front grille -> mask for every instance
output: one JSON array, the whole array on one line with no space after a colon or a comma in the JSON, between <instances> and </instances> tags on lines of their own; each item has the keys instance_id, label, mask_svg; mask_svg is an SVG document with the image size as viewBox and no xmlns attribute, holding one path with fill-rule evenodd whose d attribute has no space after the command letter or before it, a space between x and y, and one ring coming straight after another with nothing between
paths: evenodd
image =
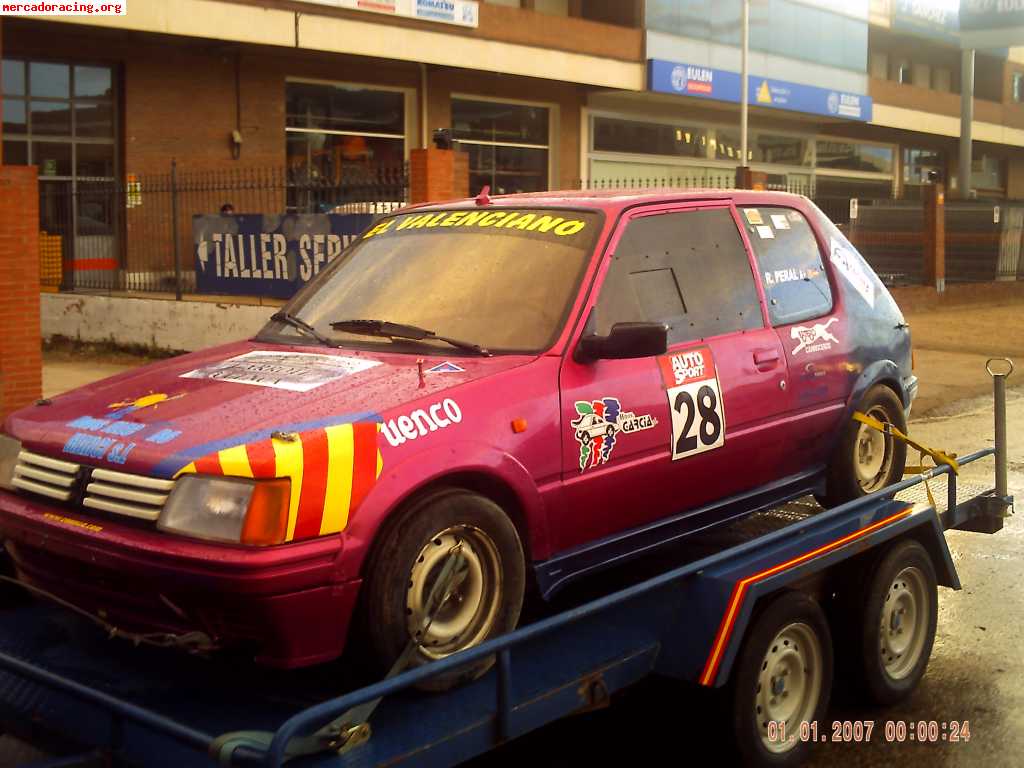
<instances>
[{"instance_id":1,"label":"front grille","mask_svg":"<svg viewBox=\"0 0 1024 768\"><path fill-rule=\"evenodd\" d=\"M174 481L96 468L84 467L80 464L59 460L22 450L19 454L12 484L21 490L65 502L79 503L86 508L148 521L156 521L174 485Z\"/></svg>"},{"instance_id":2,"label":"front grille","mask_svg":"<svg viewBox=\"0 0 1024 768\"><path fill-rule=\"evenodd\" d=\"M23 450L19 453L12 483L15 487L61 501L69 501L75 492L79 472L82 467L78 464L54 459Z\"/></svg>"},{"instance_id":3,"label":"front grille","mask_svg":"<svg viewBox=\"0 0 1024 768\"><path fill-rule=\"evenodd\" d=\"M86 494L83 501L85 507L152 521L157 519L174 485L174 480L166 480L101 469L94 469L91 474L91 480L86 487Z\"/></svg>"}]
</instances>

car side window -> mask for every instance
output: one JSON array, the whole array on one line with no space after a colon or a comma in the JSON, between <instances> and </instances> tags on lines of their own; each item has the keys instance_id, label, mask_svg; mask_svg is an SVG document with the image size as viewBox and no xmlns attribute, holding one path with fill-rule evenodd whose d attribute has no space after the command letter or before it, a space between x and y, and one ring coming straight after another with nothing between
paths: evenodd
<instances>
[{"instance_id":1,"label":"car side window","mask_svg":"<svg viewBox=\"0 0 1024 768\"><path fill-rule=\"evenodd\" d=\"M669 327L668 342L674 344L737 331L761 328L763 323L754 277L739 231L728 208L687 210L639 217L630 221L618 244L595 307L596 332L605 336L616 322L663 322Z\"/></svg>"},{"instance_id":2,"label":"car side window","mask_svg":"<svg viewBox=\"0 0 1024 768\"><path fill-rule=\"evenodd\" d=\"M789 208L769 206L741 208L742 218L746 225L764 285L771 322L776 326L804 321L827 314L833 307L832 294L817 241L809 224L800 212Z\"/></svg>"}]
</instances>

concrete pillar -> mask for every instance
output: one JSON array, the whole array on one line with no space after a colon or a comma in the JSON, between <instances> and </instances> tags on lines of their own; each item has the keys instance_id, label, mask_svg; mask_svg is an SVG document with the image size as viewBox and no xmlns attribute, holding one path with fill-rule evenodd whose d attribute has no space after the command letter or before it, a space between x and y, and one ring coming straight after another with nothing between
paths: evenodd
<instances>
[{"instance_id":1,"label":"concrete pillar","mask_svg":"<svg viewBox=\"0 0 1024 768\"><path fill-rule=\"evenodd\" d=\"M0 419L14 411L28 405L41 397L41 349L39 271L39 197L36 166L0 166Z\"/></svg>"},{"instance_id":2,"label":"concrete pillar","mask_svg":"<svg viewBox=\"0 0 1024 768\"><path fill-rule=\"evenodd\" d=\"M945 291L945 227L944 204L945 196L943 184L930 184L923 187L923 251L925 284L934 287L939 294Z\"/></svg>"},{"instance_id":3,"label":"concrete pillar","mask_svg":"<svg viewBox=\"0 0 1024 768\"><path fill-rule=\"evenodd\" d=\"M416 203L440 201L468 197L469 172L468 155L462 152L432 148L410 150L409 203ZM480 190L474 190L475 195Z\"/></svg>"}]
</instances>

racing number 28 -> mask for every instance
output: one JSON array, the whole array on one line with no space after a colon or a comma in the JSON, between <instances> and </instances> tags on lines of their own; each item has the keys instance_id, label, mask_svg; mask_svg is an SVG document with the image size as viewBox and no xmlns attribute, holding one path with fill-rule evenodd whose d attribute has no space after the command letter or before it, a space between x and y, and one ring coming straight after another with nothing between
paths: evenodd
<instances>
[{"instance_id":1,"label":"racing number 28","mask_svg":"<svg viewBox=\"0 0 1024 768\"><path fill-rule=\"evenodd\" d=\"M673 427L672 456L675 460L719 447L724 444L724 417L717 379L710 379L671 388L667 391Z\"/></svg>"}]
</instances>

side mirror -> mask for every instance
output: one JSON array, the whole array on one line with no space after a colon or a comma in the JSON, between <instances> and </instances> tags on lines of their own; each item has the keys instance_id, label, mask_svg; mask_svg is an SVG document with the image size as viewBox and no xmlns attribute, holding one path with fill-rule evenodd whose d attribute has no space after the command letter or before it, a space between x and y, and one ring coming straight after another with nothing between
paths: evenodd
<instances>
[{"instance_id":1,"label":"side mirror","mask_svg":"<svg viewBox=\"0 0 1024 768\"><path fill-rule=\"evenodd\" d=\"M646 322L621 322L613 325L607 337L589 333L582 336L574 352L574 359L578 362L588 362L600 359L628 359L655 356L666 353L668 327L662 323Z\"/></svg>"}]
</instances>

